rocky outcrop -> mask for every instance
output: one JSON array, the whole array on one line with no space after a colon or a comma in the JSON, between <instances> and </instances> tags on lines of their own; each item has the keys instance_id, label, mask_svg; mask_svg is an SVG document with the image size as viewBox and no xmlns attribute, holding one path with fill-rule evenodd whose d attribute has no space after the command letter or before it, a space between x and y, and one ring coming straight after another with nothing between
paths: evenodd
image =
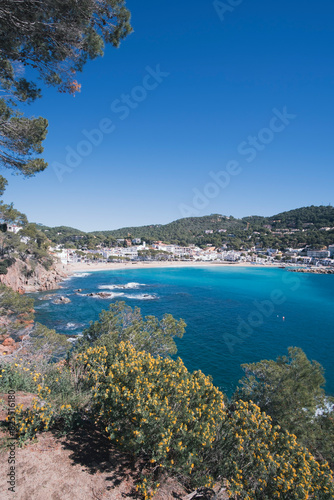
<instances>
[{"instance_id":1,"label":"rocky outcrop","mask_svg":"<svg viewBox=\"0 0 334 500\"><path fill-rule=\"evenodd\" d=\"M85 294L85 296L90 297L91 297L108 298L113 295L113 294L105 292L99 292L95 293L91 293Z\"/></svg>"},{"instance_id":2,"label":"rocky outcrop","mask_svg":"<svg viewBox=\"0 0 334 500\"><path fill-rule=\"evenodd\" d=\"M29 311L15 316L11 311L7 311L7 315L0 318L0 357L6 355L11 355L22 346L22 340L29 336L34 326L34 320L30 317L34 310Z\"/></svg>"},{"instance_id":3,"label":"rocky outcrop","mask_svg":"<svg viewBox=\"0 0 334 500\"><path fill-rule=\"evenodd\" d=\"M50 269L47 270L43 265L34 263L32 265L29 261L25 262L17 259L14 264L8 268L8 273L5 275L0 275L0 282L10 287L15 291L20 293L31 292L45 291L59 288L59 282L63 280L66 276L66 275L60 264L56 263L52 265Z\"/></svg>"},{"instance_id":4,"label":"rocky outcrop","mask_svg":"<svg viewBox=\"0 0 334 500\"><path fill-rule=\"evenodd\" d=\"M61 296L53 300L53 304L66 304L71 302L71 300L67 297Z\"/></svg>"},{"instance_id":5,"label":"rocky outcrop","mask_svg":"<svg viewBox=\"0 0 334 500\"><path fill-rule=\"evenodd\" d=\"M309 268L311 269L305 268L298 268L296 269L289 269L289 272L309 273L318 274L334 274L334 269L328 268Z\"/></svg>"},{"instance_id":6,"label":"rocky outcrop","mask_svg":"<svg viewBox=\"0 0 334 500\"><path fill-rule=\"evenodd\" d=\"M0 345L0 356L5 355L11 354L17 349L18 345L14 340L14 339L9 336L6 336L6 337Z\"/></svg>"}]
</instances>

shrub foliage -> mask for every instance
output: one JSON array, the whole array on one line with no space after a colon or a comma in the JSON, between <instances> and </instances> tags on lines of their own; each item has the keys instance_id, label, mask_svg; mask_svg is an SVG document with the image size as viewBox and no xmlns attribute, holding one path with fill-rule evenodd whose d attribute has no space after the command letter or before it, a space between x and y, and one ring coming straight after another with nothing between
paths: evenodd
<instances>
[{"instance_id":1,"label":"shrub foliage","mask_svg":"<svg viewBox=\"0 0 334 500\"><path fill-rule=\"evenodd\" d=\"M137 486L138 494L147 499L153 496L164 474L174 475L188 487L211 486L217 481L225 481L231 498L249 500L298 500L313 499L328 500L334 498L333 476L327 462L319 457L315 458L295 435L280 426L255 403L239 399L229 403L221 391L212 384L211 378L198 371L190 373L179 358L173 361L169 356L173 336L179 327L184 328L172 318L167 318L167 337L165 357L158 355L155 349L157 335L143 335L144 343L149 346L149 350L139 349L141 332L146 325L163 337L164 323L145 318L137 330L131 321L125 336L120 335L125 319L133 319L131 311L118 304L118 314L114 308L101 326L95 324L88 332L97 336L88 347L86 338L65 360L53 362L64 347L57 348L57 334L51 332L44 343L40 334L34 339L35 353L2 364L0 371L0 390L12 389L29 391L37 395L30 408L17 407L7 420L21 442L33 438L41 431L57 429L65 433L87 418L107 435L112 445L116 446L140 459L143 465L143 475ZM121 329L113 332L104 327L112 325ZM141 317L136 310L136 317Z\"/></svg>"}]
</instances>

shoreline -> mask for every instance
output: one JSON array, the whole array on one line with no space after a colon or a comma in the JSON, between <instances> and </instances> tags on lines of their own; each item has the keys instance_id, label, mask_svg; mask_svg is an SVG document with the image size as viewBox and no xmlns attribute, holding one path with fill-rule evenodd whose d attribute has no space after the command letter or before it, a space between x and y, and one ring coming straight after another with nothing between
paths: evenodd
<instances>
[{"instance_id":1,"label":"shoreline","mask_svg":"<svg viewBox=\"0 0 334 500\"><path fill-rule=\"evenodd\" d=\"M177 268L200 267L228 267L232 268L235 267L264 268L277 268L281 266L281 264L276 265L274 264L261 264L257 263L253 264L248 262L235 263L219 262L215 261L211 262L187 262L183 261L171 262L150 261L146 262L141 261L135 263L131 262L121 263L82 263L62 264L62 271L69 276L75 273L84 272L92 272L113 270L136 269L167 268Z\"/></svg>"}]
</instances>

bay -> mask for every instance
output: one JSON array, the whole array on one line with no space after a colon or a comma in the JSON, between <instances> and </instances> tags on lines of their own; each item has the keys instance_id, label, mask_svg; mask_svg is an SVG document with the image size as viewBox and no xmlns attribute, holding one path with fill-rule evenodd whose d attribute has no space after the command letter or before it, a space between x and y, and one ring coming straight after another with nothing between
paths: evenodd
<instances>
[{"instance_id":1,"label":"bay","mask_svg":"<svg viewBox=\"0 0 334 500\"><path fill-rule=\"evenodd\" d=\"M188 325L183 339L177 339L178 353L189 370L200 370L212 376L214 383L230 396L233 392L243 373L240 365L266 359L273 359L286 353L289 346L300 346L310 359L316 360L324 366L327 383L326 392L334 396L334 276L292 273L282 269L217 266L204 267L133 269L78 273L62 283L62 290L31 295L36 298L36 320L59 332L73 337L98 318L99 313L117 300L123 300L130 305L140 307L144 316L152 314L161 318L164 313L170 313L176 318L183 318ZM72 301L67 304L53 304L54 299L61 295L66 296ZM112 294L107 298L101 298L95 295L100 292Z\"/></svg>"}]
</instances>

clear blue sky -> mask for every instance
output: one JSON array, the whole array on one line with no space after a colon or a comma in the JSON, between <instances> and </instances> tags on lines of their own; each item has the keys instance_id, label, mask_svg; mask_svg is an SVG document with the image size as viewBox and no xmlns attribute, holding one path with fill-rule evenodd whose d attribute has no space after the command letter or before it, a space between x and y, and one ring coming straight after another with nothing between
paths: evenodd
<instances>
[{"instance_id":1,"label":"clear blue sky","mask_svg":"<svg viewBox=\"0 0 334 500\"><path fill-rule=\"evenodd\" d=\"M189 214L200 215L219 213L240 217L253 214L270 215L301 206L333 203L334 56L333 0L319 2L247 0L219 15L211 1L185 0L178 2L147 0L142 2L128 0L134 31L118 49L107 48L104 57L87 64L79 79L83 90L75 97L59 94L53 89L45 89L43 98L28 108L26 113L45 116L49 121L49 133L45 145L45 156L50 168L30 179L10 175L5 201L11 201L33 221L51 225L67 225L85 230L112 229L124 226L168 222ZM109 127L100 144L90 145L83 133L98 127L102 122ZM88 153L74 169L72 162L66 164L66 148ZM210 177L210 172L221 172L224 183L219 184ZM165 76L157 77L158 83L148 74L158 67ZM274 119L276 113L283 113L284 107L290 118ZM127 95L131 95L129 104L119 103ZM59 163L64 166L72 171L60 172ZM143 81L150 90L143 90ZM101 136L92 139L100 143Z\"/></svg>"}]
</instances>

